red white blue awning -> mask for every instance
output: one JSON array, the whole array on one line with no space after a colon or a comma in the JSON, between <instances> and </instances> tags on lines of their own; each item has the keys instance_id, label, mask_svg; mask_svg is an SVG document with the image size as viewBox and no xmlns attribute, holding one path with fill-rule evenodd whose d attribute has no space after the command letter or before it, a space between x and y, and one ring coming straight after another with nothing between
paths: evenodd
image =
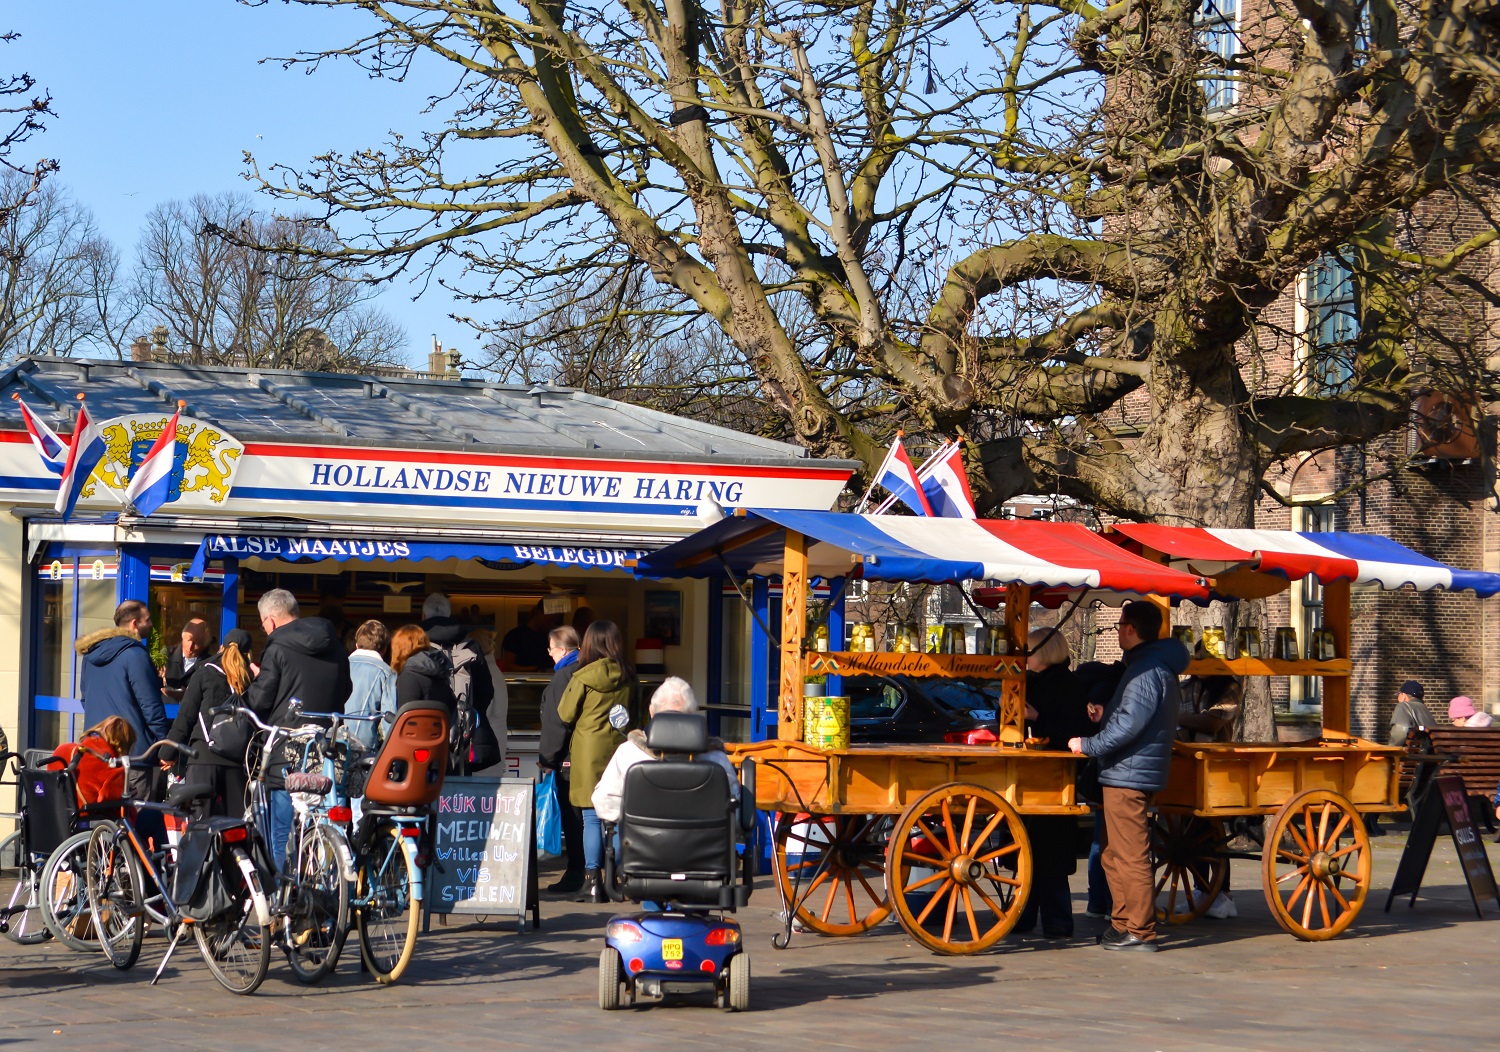
<instances>
[{"instance_id":1,"label":"red white blue awning","mask_svg":"<svg viewBox=\"0 0 1500 1052\"><path fill-rule=\"evenodd\" d=\"M1025 520L992 520L871 515L756 508L737 514L638 561L637 574L654 577L712 576L726 573L771 577L781 575L785 532L793 531L807 536L810 576L826 578L856 574L870 580L952 583L977 580L1010 583L1063 592L1100 591L1124 597L1152 594L1203 600L1209 594L1202 578L1140 558L1078 524Z\"/></svg>"},{"instance_id":2,"label":"red white blue awning","mask_svg":"<svg viewBox=\"0 0 1500 1052\"><path fill-rule=\"evenodd\" d=\"M1236 567L1279 575L1295 581L1310 575L1325 583L1342 580L1394 590L1406 586L1421 589L1471 590L1483 598L1500 592L1500 574L1459 568L1440 563L1383 536L1330 532L1309 533L1273 530L1219 529L1126 523L1111 527L1115 538L1165 554L1171 567L1212 577Z\"/></svg>"}]
</instances>

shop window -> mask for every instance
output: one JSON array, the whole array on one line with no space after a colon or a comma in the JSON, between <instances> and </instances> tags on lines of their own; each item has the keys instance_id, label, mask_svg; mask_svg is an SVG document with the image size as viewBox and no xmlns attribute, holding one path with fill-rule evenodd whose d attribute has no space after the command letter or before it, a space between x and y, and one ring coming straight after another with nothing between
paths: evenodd
<instances>
[{"instance_id":1,"label":"shop window","mask_svg":"<svg viewBox=\"0 0 1500 1052\"><path fill-rule=\"evenodd\" d=\"M1238 0L1205 0L1196 17L1197 34L1201 47L1216 57L1209 60L1200 81L1205 95L1205 108L1209 113L1226 111L1234 106L1237 100L1237 83L1227 71L1230 63L1238 51L1238 37L1236 31Z\"/></svg>"},{"instance_id":2,"label":"shop window","mask_svg":"<svg viewBox=\"0 0 1500 1052\"><path fill-rule=\"evenodd\" d=\"M1307 384L1311 394L1334 395L1348 390L1353 385L1359 328L1354 275L1346 259L1338 252L1323 254L1306 272L1307 346Z\"/></svg>"}]
</instances>

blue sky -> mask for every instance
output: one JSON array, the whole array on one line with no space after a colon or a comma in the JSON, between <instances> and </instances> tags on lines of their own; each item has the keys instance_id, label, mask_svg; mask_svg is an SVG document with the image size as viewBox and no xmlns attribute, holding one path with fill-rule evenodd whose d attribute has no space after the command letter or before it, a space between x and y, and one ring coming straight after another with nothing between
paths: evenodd
<instances>
[{"instance_id":1,"label":"blue sky","mask_svg":"<svg viewBox=\"0 0 1500 1052\"><path fill-rule=\"evenodd\" d=\"M419 111L436 80L398 85L372 79L349 63L328 64L312 75L259 59L350 40L371 21L357 12L318 11L280 3L249 9L230 0L89 0L68 4L35 0L7 5L0 27L22 33L21 39L0 49L1 69L28 71L52 93L57 119L20 153L57 158L62 166L57 178L93 212L104 233L130 258L146 213L158 203L203 192L252 191L243 178L242 151L251 149L262 163L298 164L327 149L348 150L382 144L389 129L409 131L421 126ZM385 288L377 303L406 327L412 363L424 362L433 334L471 354L474 346L471 330L446 318L470 310L434 286L413 303L417 288L402 284Z\"/></svg>"}]
</instances>

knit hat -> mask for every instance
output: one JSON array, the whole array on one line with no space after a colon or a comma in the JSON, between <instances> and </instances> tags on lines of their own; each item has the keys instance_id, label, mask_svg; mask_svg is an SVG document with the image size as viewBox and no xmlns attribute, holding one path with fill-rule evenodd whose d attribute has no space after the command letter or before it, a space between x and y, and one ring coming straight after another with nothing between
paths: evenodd
<instances>
[{"instance_id":1,"label":"knit hat","mask_svg":"<svg viewBox=\"0 0 1500 1052\"><path fill-rule=\"evenodd\" d=\"M243 654L247 654L251 651L252 638L246 630L240 629L234 629L225 634L224 641L225 646L232 644L237 646Z\"/></svg>"},{"instance_id":2,"label":"knit hat","mask_svg":"<svg viewBox=\"0 0 1500 1052\"><path fill-rule=\"evenodd\" d=\"M1420 682L1413 680L1407 680L1401 686L1398 692L1419 700L1423 700L1425 692L1423 686Z\"/></svg>"},{"instance_id":3,"label":"knit hat","mask_svg":"<svg viewBox=\"0 0 1500 1052\"><path fill-rule=\"evenodd\" d=\"M1476 714L1476 708L1471 698L1467 696L1458 696L1451 700L1448 709L1448 715L1451 721L1460 718L1466 718Z\"/></svg>"}]
</instances>

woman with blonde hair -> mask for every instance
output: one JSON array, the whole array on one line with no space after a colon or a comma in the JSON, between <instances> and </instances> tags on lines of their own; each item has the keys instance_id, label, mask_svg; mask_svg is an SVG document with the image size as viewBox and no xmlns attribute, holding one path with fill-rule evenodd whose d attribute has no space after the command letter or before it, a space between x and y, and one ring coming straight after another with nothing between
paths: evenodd
<instances>
[{"instance_id":1,"label":"woman with blonde hair","mask_svg":"<svg viewBox=\"0 0 1500 1052\"><path fill-rule=\"evenodd\" d=\"M184 782L213 786L208 808L210 814L237 817L244 813L247 782L246 758L223 756L213 752L208 746L208 730L214 718L214 710L231 703L245 705L243 696L251 684L251 637L246 630L236 629L226 633L222 649L202 662L188 682L178 712L168 736L171 741L191 748L191 754L184 758L181 769ZM164 749L163 763L168 766L174 757Z\"/></svg>"}]
</instances>

